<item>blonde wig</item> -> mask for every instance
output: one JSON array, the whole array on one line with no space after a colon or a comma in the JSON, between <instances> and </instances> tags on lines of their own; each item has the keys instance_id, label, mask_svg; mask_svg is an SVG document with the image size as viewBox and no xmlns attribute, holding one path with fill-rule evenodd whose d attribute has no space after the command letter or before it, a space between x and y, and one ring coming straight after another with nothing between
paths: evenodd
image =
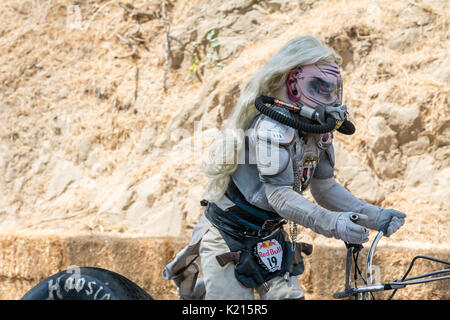
<instances>
[{"instance_id":1,"label":"blonde wig","mask_svg":"<svg viewBox=\"0 0 450 320\"><path fill-rule=\"evenodd\" d=\"M311 36L301 36L288 41L275 55L250 81L239 98L232 113L227 121L230 127L212 143L208 159L203 165L202 171L209 177L209 181L204 198L212 202L221 199L227 189L230 177L237 168L238 164L238 155L243 146L245 132L259 113L254 106L255 99L262 94L272 96L284 86L288 75L295 68L302 65L308 65L316 63L323 63L340 62L341 58L331 49L322 44L321 41Z\"/></svg>"}]
</instances>

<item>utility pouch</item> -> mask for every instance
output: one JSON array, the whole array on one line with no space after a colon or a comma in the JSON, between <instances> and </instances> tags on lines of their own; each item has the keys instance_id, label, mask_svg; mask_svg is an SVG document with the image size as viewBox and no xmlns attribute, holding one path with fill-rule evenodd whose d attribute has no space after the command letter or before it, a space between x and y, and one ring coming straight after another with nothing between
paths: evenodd
<instances>
[{"instance_id":1,"label":"utility pouch","mask_svg":"<svg viewBox=\"0 0 450 320\"><path fill-rule=\"evenodd\" d=\"M254 288L264 283L277 276L284 276L288 271L290 275L296 276L302 274L304 270L304 266L300 250L295 255L292 249L291 243L285 240L285 234L284 229L280 228L265 238L247 237L243 239L237 239L224 232L220 231L223 238L232 252L240 251L240 258L235 267L235 276L245 287Z\"/></svg>"},{"instance_id":2,"label":"utility pouch","mask_svg":"<svg viewBox=\"0 0 450 320\"><path fill-rule=\"evenodd\" d=\"M301 254L301 246L297 243L295 253L292 247L292 243L286 240L287 236L281 225L266 234L259 232L262 230L254 230L237 220L235 216L219 208L213 202L208 203L205 215L210 222L217 228L232 253L240 252L239 259L234 259L235 264L235 276L243 285L249 288L254 288L264 283L277 276L284 276L288 273L295 276L302 274L304 270L304 266ZM225 264L229 262L228 259L223 260L224 256L220 256L217 262Z\"/></svg>"}]
</instances>

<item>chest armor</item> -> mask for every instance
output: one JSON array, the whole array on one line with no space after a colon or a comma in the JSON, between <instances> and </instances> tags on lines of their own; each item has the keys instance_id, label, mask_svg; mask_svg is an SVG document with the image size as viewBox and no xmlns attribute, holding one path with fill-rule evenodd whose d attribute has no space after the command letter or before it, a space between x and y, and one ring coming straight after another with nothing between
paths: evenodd
<instances>
[{"instance_id":1,"label":"chest armor","mask_svg":"<svg viewBox=\"0 0 450 320\"><path fill-rule=\"evenodd\" d=\"M333 175L333 148L331 134L307 134L300 135L297 130L283 125L276 121L264 116L260 116L255 119L245 137L245 146L240 153L238 159L239 163L238 167L231 177L237 187L248 202L253 205L267 211L273 211L266 198L264 183L279 185L294 186L294 180L296 186L294 190L300 193L306 189L310 183L313 176L323 179ZM226 203L222 203L223 208L230 205ZM286 110L280 110L281 113L290 113ZM277 156L272 157L276 152Z\"/></svg>"},{"instance_id":2,"label":"chest armor","mask_svg":"<svg viewBox=\"0 0 450 320\"><path fill-rule=\"evenodd\" d=\"M289 149L291 156L293 166L294 180L293 189L301 194L309 185L316 169L318 165L321 153L331 145L332 141L332 134L328 133L324 134L311 134L300 136L296 131L294 139Z\"/></svg>"}]
</instances>

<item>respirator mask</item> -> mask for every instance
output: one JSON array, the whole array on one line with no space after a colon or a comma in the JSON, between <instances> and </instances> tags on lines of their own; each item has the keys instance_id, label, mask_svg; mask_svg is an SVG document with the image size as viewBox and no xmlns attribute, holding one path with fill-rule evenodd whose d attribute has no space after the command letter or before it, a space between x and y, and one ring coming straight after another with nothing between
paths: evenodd
<instances>
[{"instance_id":1,"label":"respirator mask","mask_svg":"<svg viewBox=\"0 0 450 320\"><path fill-rule=\"evenodd\" d=\"M288 102L266 96L262 96L255 100L255 107L261 112L282 123L305 132L312 133L324 133L336 130L345 134L353 134L355 130L354 125L347 119L348 113L345 105L342 104L342 80L340 74L339 68L335 62L328 64L316 64L301 66L290 72L286 81L286 85L287 95L290 101ZM291 119L265 105L267 103L288 109L299 115L298 119Z\"/></svg>"}]
</instances>

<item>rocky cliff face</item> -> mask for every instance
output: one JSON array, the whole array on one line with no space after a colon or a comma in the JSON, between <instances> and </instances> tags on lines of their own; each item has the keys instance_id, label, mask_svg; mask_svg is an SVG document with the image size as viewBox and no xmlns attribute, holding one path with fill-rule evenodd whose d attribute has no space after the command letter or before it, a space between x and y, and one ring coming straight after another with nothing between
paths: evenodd
<instances>
[{"instance_id":1,"label":"rocky cliff face","mask_svg":"<svg viewBox=\"0 0 450 320\"><path fill-rule=\"evenodd\" d=\"M377 205L394 208L408 213L407 224L386 243L425 243L449 250L450 148L449 101L450 79L447 1L259 1L255 0L215 1L167 1L163 13L161 1L77 1L7 1L2 4L0 34L0 129L0 229L2 234L53 236L164 237L187 239L202 212L199 202L207 180L200 172L201 155L229 114L246 83L282 45L295 36L312 34L335 49L343 57L344 98L357 131L352 137L336 135L337 179L357 196ZM302 229L302 240L336 242Z\"/></svg>"}]
</instances>

